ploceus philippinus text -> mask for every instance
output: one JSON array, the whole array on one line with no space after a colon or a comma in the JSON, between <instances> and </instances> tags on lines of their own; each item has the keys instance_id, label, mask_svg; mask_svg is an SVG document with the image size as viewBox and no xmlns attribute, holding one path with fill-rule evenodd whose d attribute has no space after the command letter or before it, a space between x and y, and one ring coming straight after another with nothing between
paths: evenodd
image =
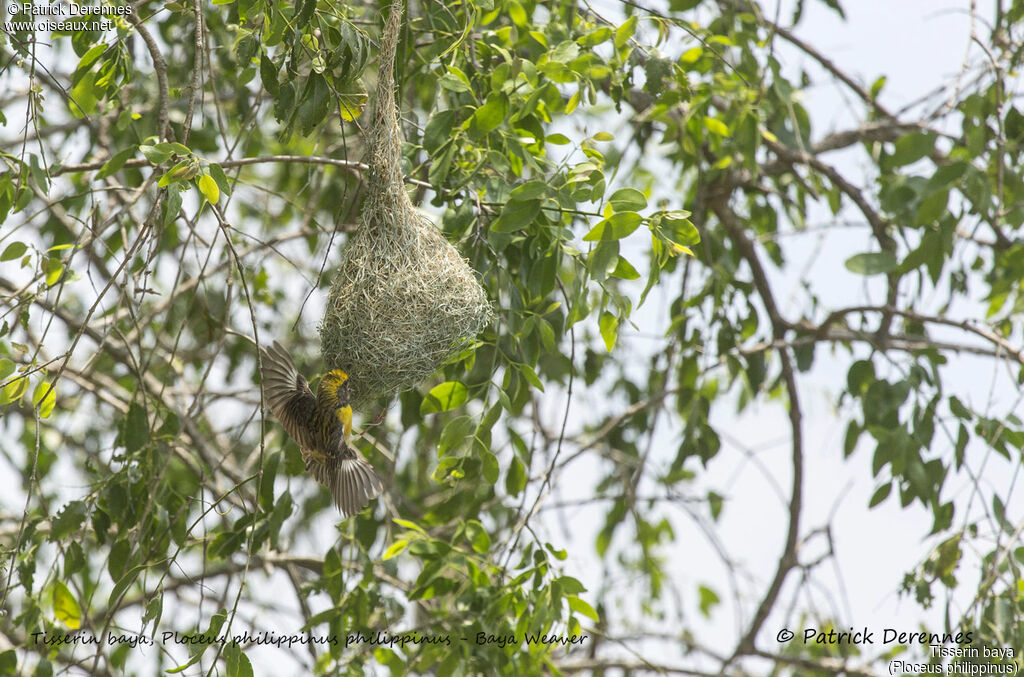
<instances>
[{"instance_id":1,"label":"ploceus philippinus text","mask_svg":"<svg viewBox=\"0 0 1024 677\"><path fill-rule=\"evenodd\" d=\"M264 391L270 409L299 447L307 470L319 482L330 490L334 502L346 518L357 513L382 492L382 482L370 465L349 444L352 425L352 409L350 405L350 382L346 372L339 369L329 371L320 378L316 395L310 389L307 381L297 370L289 354L279 342L274 341L271 347L262 346Z\"/></svg>"}]
</instances>

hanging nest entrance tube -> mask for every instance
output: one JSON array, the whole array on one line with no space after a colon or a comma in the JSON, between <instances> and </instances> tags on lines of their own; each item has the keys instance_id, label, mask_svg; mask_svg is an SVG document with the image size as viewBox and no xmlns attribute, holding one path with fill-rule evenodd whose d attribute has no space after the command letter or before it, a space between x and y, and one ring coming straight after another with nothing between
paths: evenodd
<instances>
[{"instance_id":1,"label":"hanging nest entrance tube","mask_svg":"<svg viewBox=\"0 0 1024 677\"><path fill-rule=\"evenodd\" d=\"M367 136L368 155L367 190L357 231L349 238L333 281L320 332L323 358L327 369L340 368L349 373L354 407L421 383L491 321L491 305L471 266L427 218L413 207L406 191L400 166L402 136L395 97L394 67L402 10L401 0L394 0L381 39L375 118Z\"/></svg>"}]
</instances>

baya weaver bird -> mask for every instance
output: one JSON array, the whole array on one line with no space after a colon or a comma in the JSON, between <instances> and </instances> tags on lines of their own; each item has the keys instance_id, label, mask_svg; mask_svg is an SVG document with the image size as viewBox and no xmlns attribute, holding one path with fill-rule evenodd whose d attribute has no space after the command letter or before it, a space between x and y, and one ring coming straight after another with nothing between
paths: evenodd
<instances>
[{"instance_id":1,"label":"baya weaver bird","mask_svg":"<svg viewBox=\"0 0 1024 677\"><path fill-rule=\"evenodd\" d=\"M271 347L262 346L264 391L271 411L298 445L307 470L319 482L330 490L334 502L346 518L357 513L382 491L382 483L370 465L349 445L352 423L349 377L345 371L338 369L329 371L321 377L316 395L311 391L305 378L299 374L291 357L279 342L274 341Z\"/></svg>"}]
</instances>

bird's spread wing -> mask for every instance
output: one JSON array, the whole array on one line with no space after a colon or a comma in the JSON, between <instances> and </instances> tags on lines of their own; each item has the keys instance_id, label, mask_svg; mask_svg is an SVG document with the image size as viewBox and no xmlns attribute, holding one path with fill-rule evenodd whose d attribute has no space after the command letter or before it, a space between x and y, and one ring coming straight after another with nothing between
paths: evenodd
<instances>
[{"instance_id":1,"label":"bird's spread wing","mask_svg":"<svg viewBox=\"0 0 1024 677\"><path fill-rule=\"evenodd\" d=\"M272 412L289 434L304 451L321 453L316 435L309 425L313 420L317 404L316 398L310 389L305 378L299 374L289 354L279 342L275 341L270 347L262 346L263 360L263 380L265 396Z\"/></svg>"}]
</instances>

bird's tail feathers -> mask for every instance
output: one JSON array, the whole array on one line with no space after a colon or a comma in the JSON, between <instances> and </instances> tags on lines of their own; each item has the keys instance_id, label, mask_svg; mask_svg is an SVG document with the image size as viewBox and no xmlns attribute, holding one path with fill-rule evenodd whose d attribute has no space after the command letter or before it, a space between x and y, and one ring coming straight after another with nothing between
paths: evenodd
<instances>
[{"instance_id":1,"label":"bird's tail feathers","mask_svg":"<svg viewBox=\"0 0 1024 677\"><path fill-rule=\"evenodd\" d=\"M378 496L383 490L382 482L369 463L358 456L351 456L324 468L323 476L319 479L331 492L334 502L345 517L351 517L367 506L369 502Z\"/></svg>"}]
</instances>

